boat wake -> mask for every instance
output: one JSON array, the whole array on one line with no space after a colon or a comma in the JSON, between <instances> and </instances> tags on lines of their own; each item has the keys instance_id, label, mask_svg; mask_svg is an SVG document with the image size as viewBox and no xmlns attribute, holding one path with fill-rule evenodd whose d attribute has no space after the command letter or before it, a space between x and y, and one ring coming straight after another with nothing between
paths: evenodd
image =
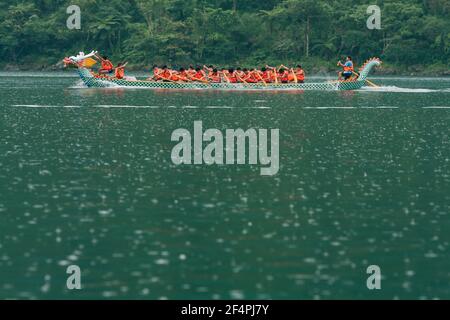
<instances>
[{"instance_id":1,"label":"boat wake","mask_svg":"<svg viewBox=\"0 0 450 320\"><path fill-rule=\"evenodd\" d=\"M68 88L72 89L80 89L87 88L87 87L83 81L82 80L80 80L78 81L74 85Z\"/></svg>"},{"instance_id":2,"label":"boat wake","mask_svg":"<svg viewBox=\"0 0 450 320\"><path fill-rule=\"evenodd\" d=\"M368 87L366 86L356 91L367 92L383 92L404 93L429 93L447 91L445 90L428 89L420 88L403 88L395 86L388 86L372 87Z\"/></svg>"}]
</instances>

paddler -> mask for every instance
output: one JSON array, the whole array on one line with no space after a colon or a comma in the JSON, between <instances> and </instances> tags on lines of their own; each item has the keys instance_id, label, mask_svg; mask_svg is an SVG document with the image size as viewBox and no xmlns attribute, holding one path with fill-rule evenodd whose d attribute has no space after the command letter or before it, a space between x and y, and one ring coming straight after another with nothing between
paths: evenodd
<instances>
[{"instance_id":1,"label":"paddler","mask_svg":"<svg viewBox=\"0 0 450 320\"><path fill-rule=\"evenodd\" d=\"M126 63L119 63L115 69L114 74L115 72L115 78L121 80L119 79L123 79L125 75L125 73L124 69L128 63L128 62Z\"/></svg>"},{"instance_id":2,"label":"paddler","mask_svg":"<svg viewBox=\"0 0 450 320\"><path fill-rule=\"evenodd\" d=\"M267 71L270 78L270 79L271 80L266 82L278 83L278 72L276 68L277 67L273 67L266 65Z\"/></svg>"},{"instance_id":3,"label":"paddler","mask_svg":"<svg viewBox=\"0 0 450 320\"><path fill-rule=\"evenodd\" d=\"M193 81L206 82L206 74L202 68L198 67L195 69L195 73L191 78Z\"/></svg>"},{"instance_id":4,"label":"paddler","mask_svg":"<svg viewBox=\"0 0 450 320\"><path fill-rule=\"evenodd\" d=\"M238 81L237 77L236 76L236 72L233 68L229 68L226 77L227 75L228 82L231 83L237 83Z\"/></svg>"},{"instance_id":5,"label":"paddler","mask_svg":"<svg viewBox=\"0 0 450 320\"><path fill-rule=\"evenodd\" d=\"M354 70L354 65L351 56L348 56L347 55L345 64L342 64L342 62L340 60L337 65L342 67L343 69L343 71L339 73L339 80L343 80L341 79L344 78L344 81L351 80Z\"/></svg>"},{"instance_id":6,"label":"paddler","mask_svg":"<svg viewBox=\"0 0 450 320\"><path fill-rule=\"evenodd\" d=\"M212 72L215 67L213 65L209 65L209 66L204 65L203 68L205 72L209 74L211 72Z\"/></svg>"},{"instance_id":7,"label":"paddler","mask_svg":"<svg viewBox=\"0 0 450 320\"><path fill-rule=\"evenodd\" d=\"M264 77L263 79L263 74L262 70L256 69L251 69L253 70L252 72L253 76L257 83L261 82L265 82Z\"/></svg>"},{"instance_id":8,"label":"paddler","mask_svg":"<svg viewBox=\"0 0 450 320\"><path fill-rule=\"evenodd\" d=\"M223 82L227 82L226 83L230 82L228 77L229 75L229 73L227 69L226 68L222 68L220 72L221 77Z\"/></svg>"},{"instance_id":9,"label":"paddler","mask_svg":"<svg viewBox=\"0 0 450 320\"><path fill-rule=\"evenodd\" d=\"M274 79L272 77L272 72L265 67L264 66L261 70L261 75L264 82L268 83L272 83Z\"/></svg>"},{"instance_id":10,"label":"paddler","mask_svg":"<svg viewBox=\"0 0 450 320\"><path fill-rule=\"evenodd\" d=\"M215 83L220 83L221 81L221 77L217 69L215 68L214 68L209 72L208 77L210 81L210 82Z\"/></svg>"},{"instance_id":11,"label":"paddler","mask_svg":"<svg viewBox=\"0 0 450 320\"><path fill-rule=\"evenodd\" d=\"M288 82L295 83L299 82L298 81L297 75L293 68L286 67L285 65L281 65L280 68L283 68L287 70L288 74Z\"/></svg>"},{"instance_id":12,"label":"paddler","mask_svg":"<svg viewBox=\"0 0 450 320\"><path fill-rule=\"evenodd\" d=\"M260 80L260 78L256 73L255 69L250 69L246 74L245 79L244 77L245 82L250 83L258 83Z\"/></svg>"},{"instance_id":13,"label":"paddler","mask_svg":"<svg viewBox=\"0 0 450 320\"><path fill-rule=\"evenodd\" d=\"M289 71L281 67L278 72L278 78L281 83L288 83L289 81Z\"/></svg>"},{"instance_id":14,"label":"paddler","mask_svg":"<svg viewBox=\"0 0 450 320\"><path fill-rule=\"evenodd\" d=\"M177 80L174 81L177 81L188 82L189 80L188 75L185 69L181 67L179 70L179 71L176 76Z\"/></svg>"},{"instance_id":15,"label":"paddler","mask_svg":"<svg viewBox=\"0 0 450 320\"><path fill-rule=\"evenodd\" d=\"M297 65L296 70L295 68L295 72L297 79L298 83L304 83L305 79L305 74L304 70L303 70L301 65Z\"/></svg>"},{"instance_id":16,"label":"paddler","mask_svg":"<svg viewBox=\"0 0 450 320\"><path fill-rule=\"evenodd\" d=\"M146 79L148 80L152 80L157 81L162 80L160 74L162 73L162 69L160 69L157 65L153 65L152 69L153 71L153 77Z\"/></svg>"},{"instance_id":17,"label":"paddler","mask_svg":"<svg viewBox=\"0 0 450 320\"><path fill-rule=\"evenodd\" d=\"M172 75L172 71L165 65L165 67L164 65L160 74L160 78L165 82L170 82L171 80Z\"/></svg>"},{"instance_id":18,"label":"paddler","mask_svg":"<svg viewBox=\"0 0 450 320\"><path fill-rule=\"evenodd\" d=\"M235 76L238 82L244 82L244 81L245 75L246 77L245 71L242 70L241 67L238 67L235 72Z\"/></svg>"},{"instance_id":19,"label":"paddler","mask_svg":"<svg viewBox=\"0 0 450 320\"><path fill-rule=\"evenodd\" d=\"M109 60L107 56L103 56L103 57L97 55L97 56L101 61L101 68L98 72L101 74L109 74L113 72L114 71L114 67L111 61Z\"/></svg>"},{"instance_id":20,"label":"paddler","mask_svg":"<svg viewBox=\"0 0 450 320\"><path fill-rule=\"evenodd\" d=\"M196 74L196 71L192 65L190 65L186 72L187 72L188 78L192 79L191 78Z\"/></svg>"}]
</instances>

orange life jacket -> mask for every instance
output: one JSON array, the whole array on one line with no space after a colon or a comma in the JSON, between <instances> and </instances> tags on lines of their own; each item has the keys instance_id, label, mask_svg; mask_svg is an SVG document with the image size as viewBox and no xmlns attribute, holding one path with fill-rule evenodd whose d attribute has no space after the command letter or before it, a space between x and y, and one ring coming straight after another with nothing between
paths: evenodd
<instances>
[{"instance_id":1,"label":"orange life jacket","mask_svg":"<svg viewBox=\"0 0 450 320\"><path fill-rule=\"evenodd\" d=\"M272 82L273 79L271 75L273 73L270 71L263 71L262 75L262 79L263 78L265 82L270 82L268 83Z\"/></svg>"},{"instance_id":2,"label":"orange life jacket","mask_svg":"<svg viewBox=\"0 0 450 320\"><path fill-rule=\"evenodd\" d=\"M289 72L287 71L282 72L284 73L279 73L279 79L283 82L288 82L289 80Z\"/></svg>"},{"instance_id":3,"label":"orange life jacket","mask_svg":"<svg viewBox=\"0 0 450 320\"><path fill-rule=\"evenodd\" d=\"M193 77L195 80L204 80L204 76L205 76L204 72L201 70L199 71L197 71Z\"/></svg>"},{"instance_id":4,"label":"orange life jacket","mask_svg":"<svg viewBox=\"0 0 450 320\"><path fill-rule=\"evenodd\" d=\"M252 72L251 72L247 75L245 79L247 81L245 82L252 83L258 83L256 82L260 81L259 77L256 75L254 71Z\"/></svg>"},{"instance_id":5,"label":"orange life jacket","mask_svg":"<svg viewBox=\"0 0 450 320\"><path fill-rule=\"evenodd\" d=\"M293 73L291 71L288 76L288 81L291 82L295 82L295 77Z\"/></svg>"},{"instance_id":6,"label":"orange life jacket","mask_svg":"<svg viewBox=\"0 0 450 320\"><path fill-rule=\"evenodd\" d=\"M305 74L303 70L304 69L298 69L296 70L297 80L300 81L304 81L305 79Z\"/></svg>"},{"instance_id":7,"label":"orange life jacket","mask_svg":"<svg viewBox=\"0 0 450 320\"><path fill-rule=\"evenodd\" d=\"M352 72L354 71L354 67L352 63L352 66L345 66L345 64L343 68L344 72Z\"/></svg>"},{"instance_id":8,"label":"orange life jacket","mask_svg":"<svg viewBox=\"0 0 450 320\"><path fill-rule=\"evenodd\" d=\"M154 76L153 77L154 80L159 80L161 79L160 75L161 71L159 68L154 68L153 71Z\"/></svg>"},{"instance_id":9,"label":"orange life jacket","mask_svg":"<svg viewBox=\"0 0 450 320\"><path fill-rule=\"evenodd\" d=\"M232 73L227 75L228 79L230 83L237 83L237 79L236 74L235 72Z\"/></svg>"},{"instance_id":10,"label":"orange life jacket","mask_svg":"<svg viewBox=\"0 0 450 320\"><path fill-rule=\"evenodd\" d=\"M178 80L175 81L188 81L188 76L186 71L181 71L183 72L179 72L177 75Z\"/></svg>"},{"instance_id":11,"label":"orange life jacket","mask_svg":"<svg viewBox=\"0 0 450 320\"><path fill-rule=\"evenodd\" d=\"M194 77L196 73L196 71L192 69L188 69L186 72L189 76L190 77Z\"/></svg>"},{"instance_id":12,"label":"orange life jacket","mask_svg":"<svg viewBox=\"0 0 450 320\"><path fill-rule=\"evenodd\" d=\"M166 69L162 71L161 76L163 79L164 80L170 79L172 75L171 71L168 69Z\"/></svg>"},{"instance_id":13,"label":"orange life jacket","mask_svg":"<svg viewBox=\"0 0 450 320\"><path fill-rule=\"evenodd\" d=\"M177 72L173 72L171 76L169 78L170 80L175 81L179 81L180 79L180 77L178 73Z\"/></svg>"},{"instance_id":14,"label":"orange life jacket","mask_svg":"<svg viewBox=\"0 0 450 320\"><path fill-rule=\"evenodd\" d=\"M101 65L101 69L110 71L111 70L113 69L113 64L108 60L102 60Z\"/></svg>"},{"instance_id":15,"label":"orange life jacket","mask_svg":"<svg viewBox=\"0 0 450 320\"><path fill-rule=\"evenodd\" d=\"M209 75L209 78L211 82L217 83L221 82L221 80L220 76L218 72L214 73L215 72L211 72Z\"/></svg>"},{"instance_id":16,"label":"orange life jacket","mask_svg":"<svg viewBox=\"0 0 450 320\"><path fill-rule=\"evenodd\" d=\"M276 70L271 70L270 72L269 70L269 75L272 82L277 82L278 80L278 72L274 71Z\"/></svg>"},{"instance_id":17,"label":"orange life jacket","mask_svg":"<svg viewBox=\"0 0 450 320\"><path fill-rule=\"evenodd\" d=\"M235 71L235 76L237 80L237 81L242 82L243 79L245 79L246 75L243 71Z\"/></svg>"},{"instance_id":18,"label":"orange life jacket","mask_svg":"<svg viewBox=\"0 0 450 320\"><path fill-rule=\"evenodd\" d=\"M123 79L124 77L125 72L123 67L119 67L115 69L115 77L118 79Z\"/></svg>"}]
</instances>

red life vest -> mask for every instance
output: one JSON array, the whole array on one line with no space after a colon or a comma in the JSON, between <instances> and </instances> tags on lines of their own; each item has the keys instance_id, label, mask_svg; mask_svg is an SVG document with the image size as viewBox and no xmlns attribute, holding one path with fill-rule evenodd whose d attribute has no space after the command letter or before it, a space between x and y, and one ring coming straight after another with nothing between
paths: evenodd
<instances>
[{"instance_id":1,"label":"red life vest","mask_svg":"<svg viewBox=\"0 0 450 320\"><path fill-rule=\"evenodd\" d=\"M265 82L270 82L268 83L272 82L273 79L271 75L273 73L270 71L263 71L262 76L262 77Z\"/></svg>"},{"instance_id":2,"label":"red life vest","mask_svg":"<svg viewBox=\"0 0 450 320\"><path fill-rule=\"evenodd\" d=\"M288 82L289 80L289 72L287 71L282 72L284 73L279 73L279 79L283 82Z\"/></svg>"},{"instance_id":3,"label":"red life vest","mask_svg":"<svg viewBox=\"0 0 450 320\"><path fill-rule=\"evenodd\" d=\"M180 77L178 73L177 72L173 72L169 79L173 81L179 81L180 79Z\"/></svg>"},{"instance_id":4,"label":"red life vest","mask_svg":"<svg viewBox=\"0 0 450 320\"><path fill-rule=\"evenodd\" d=\"M227 75L229 76L227 76L230 83L237 83L237 80L236 73L234 72L230 74Z\"/></svg>"},{"instance_id":5,"label":"red life vest","mask_svg":"<svg viewBox=\"0 0 450 320\"><path fill-rule=\"evenodd\" d=\"M154 68L153 71L154 76L153 77L154 80L161 80L161 75L160 77L161 71L162 70L158 68Z\"/></svg>"},{"instance_id":6,"label":"red life vest","mask_svg":"<svg viewBox=\"0 0 450 320\"><path fill-rule=\"evenodd\" d=\"M345 64L343 68L344 72L352 72L354 71L354 67L353 64L350 66L345 66Z\"/></svg>"},{"instance_id":7,"label":"red life vest","mask_svg":"<svg viewBox=\"0 0 450 320\"><path fill-rule=\"evenodd\" d=\"M179 72L177 76L178 76L178 81L188 81L188 75L186 71L183 71Z\"/></svg>"},{"instance_id":8,"label":"red life vest","mask_svg":"<svg viewBox=\"0 0 450 320\"><path fill-rule=\"evenodd\" d=\"M115 69L115 77L118 79L123 79L124 77L124 69L123 67L119 67Z\"/></svg>"},{"instance_id":9,"label":"red life vest","mask_svg":"<svg viewBox=\"0 0 450 320\"><path fill-rule=\"evenodd\" d=\"M204 76L205 76L204 72L201 70L199 71L198 71L194 74L193 78L196 80L204 80Z\"/></svg>"},{"instance_id":10,"label":"red life vest","mask_svg":"<svg viewBox=\"0 0 450 320\"><path fill-rule=\"evenodd\" d=\"M235 71L235 76L237 81L240 82L244 82L241 80L245 79L246 75L243 71Z\"/></svg>"},{"instance_id":11,"label":"red life vest","mask_svg":"<svg viewBox=\"0 0 450 320\"><path fill-rule=\"evenodd\" d=\"M258 83L256 82L260 81L259 77L256 75L254 71L253 71L249 73L246 78L246 82L251 83Z\"/></svg>"},{"instance_id":12,"label":"red life vest","mask_svg":"<svg viewBox=\"0 0 450 320\"><path fill-rule=\"evenodd\" d=\"M161 76L163 79L164 80L170 79L172 75L171 71L168 69L164 69L161 74Z\"/></svg>"},{"instance_id":13,"label":"red life vest","mask_svg":"<svg viewBox=\"0 0 450 320\"><path fill-rule=\"evenodd\" d=\"M219 73L215 72L217 73L212 72L209 74L209 78L211 82L217 83L221 82L221 79Z\"/></svg>"},{"instance_id":14,"label":"red life vest","mask_svg":"<svg viewBox=\"0 0 450 320\"><path fill-rule=\"evenodd\" d=\"M304 69L297 69L296 73L297 77L297 80L300 81L304 81L305 79L305 74L303 70Z\"/></svg>"},{"instance_id":15,"label":"red life vest","mask_svg":"<svg viewBox=\"0 0 450 320\"><path fill-rule=\"evenodd\" d=\"M189 76L190 77L194 77L196 73L196 71L192 69L188 69L186 72Z\"/></svg>"},{"instance_id":16,"label":"red life vest","mask_svg":"<svg viewBox=\"0 0 450 320\"><path fill-rule=\"evenodd\" d=\"M111 70L113 69L113 64L108 60L102 60L101 65L101 69L110 71Z\"/></svg>"}]
</instances>

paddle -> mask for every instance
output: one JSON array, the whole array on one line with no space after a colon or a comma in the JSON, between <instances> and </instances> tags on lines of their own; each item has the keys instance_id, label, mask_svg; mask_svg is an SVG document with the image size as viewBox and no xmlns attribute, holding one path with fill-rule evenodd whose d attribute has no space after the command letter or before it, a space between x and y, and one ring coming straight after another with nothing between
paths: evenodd
<instances>
[{"instance_id":1,"label":"paddle","mask_svg":"<svg viewBox=\"0 0 450 320\"><path fill-rule=\"evenodd\" d=\"M221 72L225 79L226 79L227 83L230 83L230 81L228 77L227 77L225 72Z\"/></svg>"},{"instance_id":2,"label":"paddle","mask_svg":"<svg viewBox=\"0 0 450 320\"><path fill-rule=\"evenodd\" d=\"M295 73L293 68L290 69L292 73L294 78L294 82L297 83L298 83L298 79L296 73Z\"/></svg>"},{"instance_id":3,"label":"paddle","mask_svg":"<svg viewBox=\"0 0 450 320\"><path fill-rule=\"evenodd\" d=\"M290 71L292 74L294 78L294 82L297 83L298 83L298 79L296 73L295 73L293 68L289 68L282 64L281 66L280 64L280 69L283 68Z\"/></svg>"},{"instance_id":4,"label":"paddle","mask_svg":"<svg viewBox=\"0 0 450 320\"><path fill-rule=\"evenodd\" d=\"M202 79L193 78L192 76L188 75L189 79L190 77L191 82L195 82L198 81L206 84L210 84L210 82L208 80Z\"/></svg>"},{"instance_id":5,"label":"paddle","mask_svg":"<svg viewBox=\"0 0 450 320\"><path fill-rule=\"evenodd\" d=\"M239 80L243 83L248 84L246 80L242 79L239 75L236 74L236 76L238 79Z\"/></svg>"},{"instance_id":6,"label":"paddle","mask_svg":"<svg viewBox=\"0 0 450 320\"><path fill-rule=\"evenodd\" d=\"M266 87L267 85L267 84L260 74L258 73L260 72L256 72L256 73L261 81L263 82Z\"/></svg>"}]
</instances>

